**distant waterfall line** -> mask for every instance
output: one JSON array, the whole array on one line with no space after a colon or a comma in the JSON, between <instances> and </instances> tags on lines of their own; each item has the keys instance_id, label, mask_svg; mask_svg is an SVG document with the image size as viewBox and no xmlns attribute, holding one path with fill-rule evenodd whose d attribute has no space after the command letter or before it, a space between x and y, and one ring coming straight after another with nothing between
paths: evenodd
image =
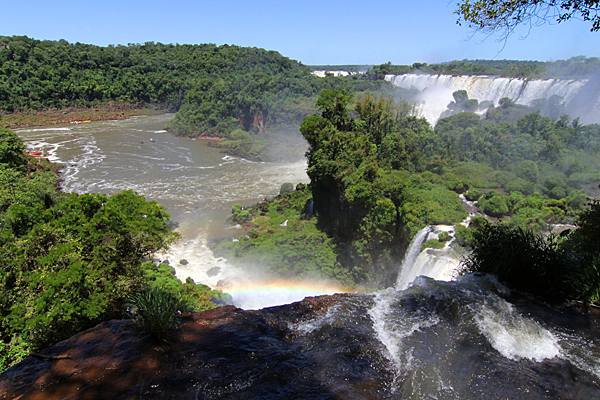
<instances>
[{"instance_id":1,"label":"distant waterfall line","mask_svg":"<svg viewBox=\"0 0 600 400\"><path fill-rule=\"evenodd\" d=\"M384 79L398 87L420 91L418 100L422 102L419 108L421 115L429 120L434 125L440 117L441 113L447 109L447 105L453 100L452 93L458 90L466 90L470 98L481 101L492 101L496 106L501 98L507 97L519 104L530 105L536 99L548 99L553 96L559 96L572 117L580 117L583 123L600 122L600 94L597 79L541 79L531 80L516 78L485 76L461 76L417 74L404 74L402 75L386 75Z\"/></svg>"}]
</instances>

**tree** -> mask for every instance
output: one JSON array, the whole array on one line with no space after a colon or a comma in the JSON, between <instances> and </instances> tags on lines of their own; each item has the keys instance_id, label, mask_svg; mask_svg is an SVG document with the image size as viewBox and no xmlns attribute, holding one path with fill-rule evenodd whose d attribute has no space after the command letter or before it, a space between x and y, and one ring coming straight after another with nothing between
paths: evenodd
<instances>
[{"instance_id":1,"label":"tree","mask_svg":"<svg viewBox=\"0 0 600 400\"><path fill-rule=\"evenodd\" d=\"M355 110L359 117L364 122L358 127L368 133L373 137L375 145L380 145L384 137L397 127L396 122L409 115L410 111L410 106L407 102L398 103L391 97L380 96L367 93L356 100L356 106Z\"/></svg>"},{"instance_id":2,"label":"tree","mask_svg":"<svg viewBox=\"0 0 600 400\"><path fill-rule=\"evenodd\" d=\"M0 163L5 164L9 167L21 169L28 163L23 153L25 146L16 134L12 131L2 127L0 127Z\"/></svg>"},{"instance_id":3,"label":"tree","mask_svg":"<svg viewBox=\"0 0 600 400\"><path fill-rule=\"evenodd\" d=\"M594 32L600 30L599 0L463 0L458 3L458 8L455 12L459 16L457 22L459 26L463 20L468 26L484 33L500 33L504 40L520 25L538 26L545 23L562 22L575 18L590 22L592 26L590 30Z\"/></svg>"},{"instance_id":4,"label":"tree","mask_svg":"<svg viewBox=\"0 0 600 400\"><path fill-rule=\"evenodd\" d=\"M350 119L349 116L349 105L352 101L353 95L348 93L345 89L339 90L335 90L323 89L316 103L316 107L322 113L322 117L328 120L339 130L345 130L349 128Z\"/></svg>"}]
</instances>

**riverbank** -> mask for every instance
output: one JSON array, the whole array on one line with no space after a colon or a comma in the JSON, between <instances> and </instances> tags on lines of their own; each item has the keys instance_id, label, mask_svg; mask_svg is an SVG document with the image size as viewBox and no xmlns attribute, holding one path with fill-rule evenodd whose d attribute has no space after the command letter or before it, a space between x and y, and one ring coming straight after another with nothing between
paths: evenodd
<instances>
[{"instance_id":1,"label":"riverbank","mask_svg":"<svg viewBox=\"0 0 600 400\"><path fill-rule=\"evenodd\" d=\"M109 103L87 108L71 107L59 109L29 110L21 111L12 113L0 114L0 126L12 129L42 126L72 124L94 121L111 120L120 120L127 119L133 116L142 115L154 115L164 113L164 110L156 106L144 104L118 103Z\"/></svg>"}]
</instances>

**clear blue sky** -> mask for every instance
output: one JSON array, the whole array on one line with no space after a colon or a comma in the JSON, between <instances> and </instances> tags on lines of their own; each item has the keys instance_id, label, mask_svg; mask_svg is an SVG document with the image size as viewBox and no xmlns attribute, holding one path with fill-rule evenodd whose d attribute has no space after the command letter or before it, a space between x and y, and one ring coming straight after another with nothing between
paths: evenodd
<instances>
[{"instance_id":1,"label":"clear blue sky","mask_svg":"<svg viewBox=\"0 0 600 400\"><path fill-rule=\"evenodd\" d=\"M189 44L210 43L258 47L277 51L286 56L307 64L378 64L390 61L394 64L430 63L466 59L510 59L550 61L580 55L600 57L600 33L590 33L588 24L576 21L521 30L504 44L478 34L469 40L470 29L456 25L455 2L444 0L383 1L377 0L338 0L272 1L237 0L205 1L174 0L168 1L140 0L63 1L1 0L0 7L2 17L0 36L25 35L36 39L65 40L98 45L153 42Z\"/></svg>"}]
</instances>

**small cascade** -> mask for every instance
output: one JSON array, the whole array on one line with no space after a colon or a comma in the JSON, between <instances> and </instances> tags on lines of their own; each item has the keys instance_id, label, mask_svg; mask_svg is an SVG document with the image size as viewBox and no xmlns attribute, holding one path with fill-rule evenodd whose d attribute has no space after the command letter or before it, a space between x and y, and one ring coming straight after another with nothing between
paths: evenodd
<instances>
[{"instance_id":1,"label":"small cascade","mask_svg":"<svg viewBox=\"0 0 600 400\"><path fill-rule=\"evenodd\" d=\"M408 249L401 266L395 287L396 290L404 290L419 276L426 276L436 280L449 281L457 277L461 256L451 245L454 239L448 241L443 249L427 249L420 251L422 244L427 240L432 239L439 239L439 236L443 231L452 236L455 234L455 226L435 225L423 229L415 236Z\"/></svg>"},{"instance_id":2,"label":"small cascade","mask_svg":"<svg viewBox=\"0 0 600 400\"><path fill-rule=\"evenodd\" d=\"M413 281L417 276L426 276L436 280L449 281L456 277L460 258L450 247L438 250L436 249L427 249L420 253L415 262L413 268L417 274L413 277Z\"/></svg>"},{"instance_id":3,"label":"small cascade","mask_svg":"<svg viewBox=\"0 0 600 400\"><path fill-rule=\"evenodd\" d=\"M415 261L420 253L421 246L425 241L432 227L428 226L422 229L415 235L406 252L400 268L395 288L398 290L404 290L412 282L417 275L417 271L415 268Z\"/></svg>"}]
</instances>

